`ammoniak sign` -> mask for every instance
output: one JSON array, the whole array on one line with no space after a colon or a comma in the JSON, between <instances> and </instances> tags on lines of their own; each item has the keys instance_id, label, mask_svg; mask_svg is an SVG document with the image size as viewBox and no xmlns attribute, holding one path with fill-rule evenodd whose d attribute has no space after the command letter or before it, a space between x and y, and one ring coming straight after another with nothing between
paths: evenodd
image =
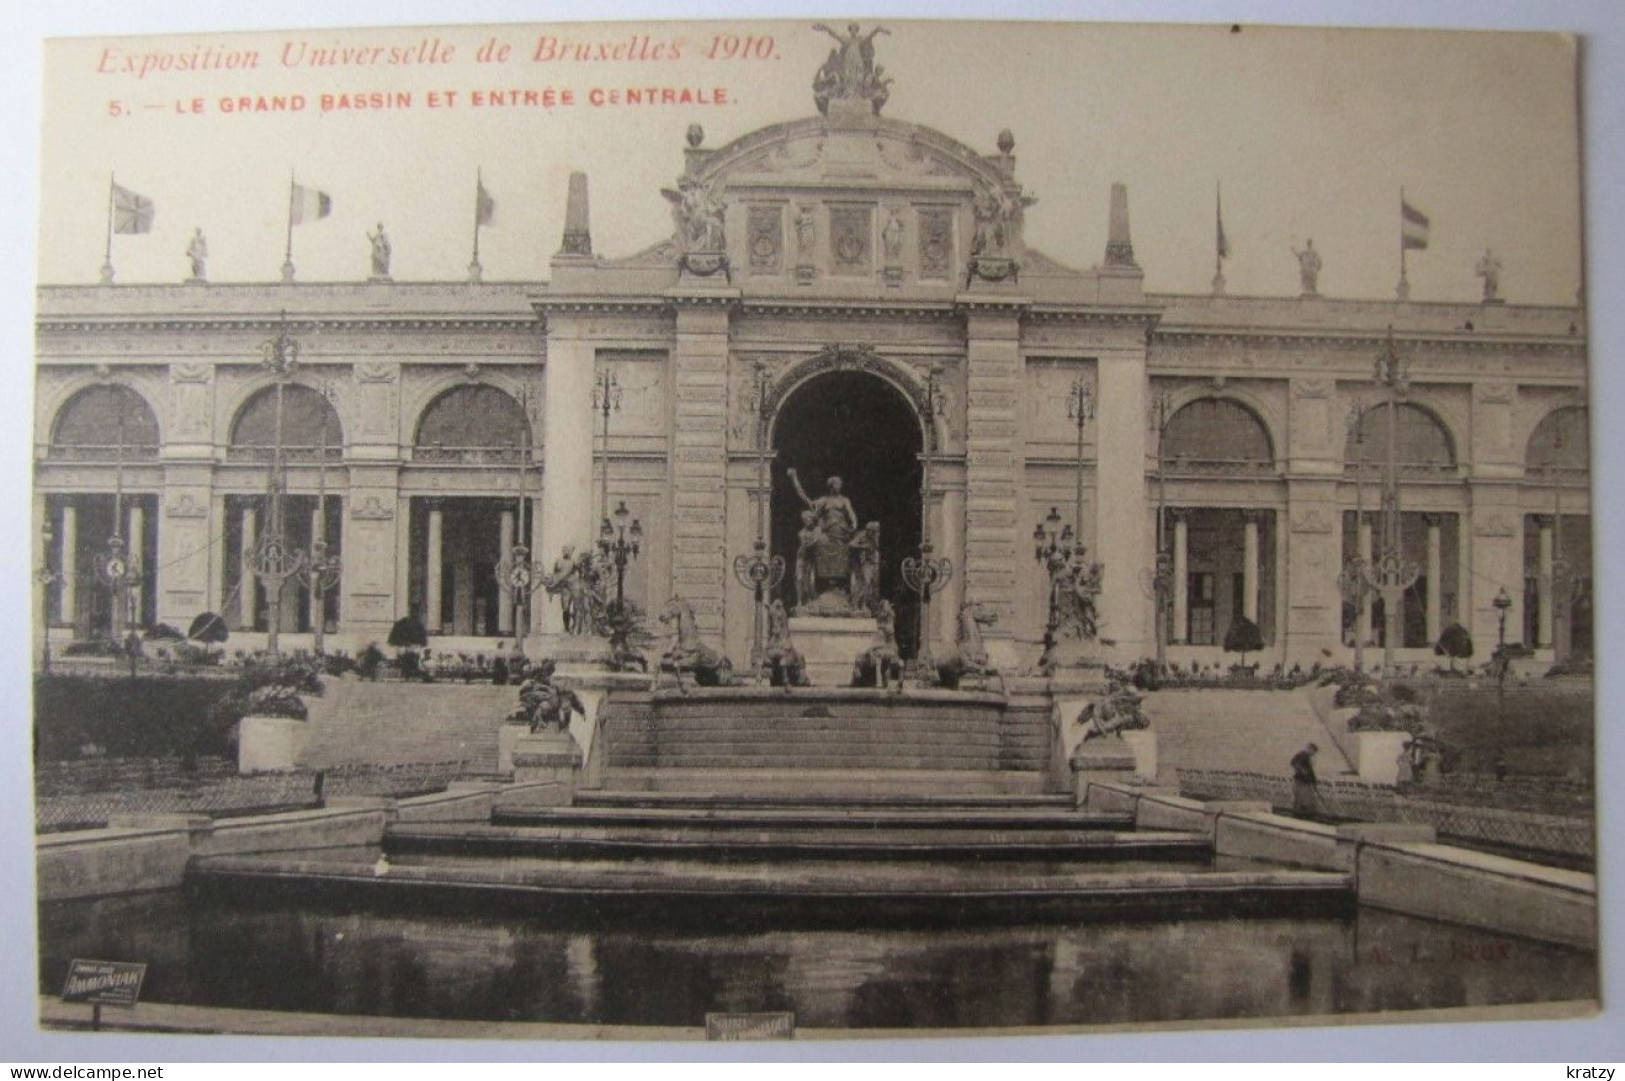
<instances>
[{"instance_id":1,"label":"ammoniak sign","mask_svg":"<svg viewBox=\"0 0 1625 1081\"><path fill-rule=\"evenodd\" d=\"M61 995L62 1002L87 1002L98 1006L107 1005L131 1007L136 1004L144 977L146 965L142 963L73 959Z\"/></svg>"}]
</instances>

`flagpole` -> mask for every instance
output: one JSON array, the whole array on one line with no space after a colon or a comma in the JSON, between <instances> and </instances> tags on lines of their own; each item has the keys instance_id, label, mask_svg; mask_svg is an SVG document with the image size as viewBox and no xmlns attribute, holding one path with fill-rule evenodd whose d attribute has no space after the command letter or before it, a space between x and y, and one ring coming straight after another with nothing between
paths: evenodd
<instances>
[{"instance_id":1,"label":"flagpole","mask_svg":"<svg viewBox=\"0 0 1625 1081\"><path fill-rule=\"evenodd\" d=\"M290 183L287 218L285 249L285 261L282 268L282 279L284 283L291 283L294 279L294 267L292 259L292 232L296 185L294 173L290 168Z\"/></svg>"},{"instance_id":2,"label":"flagpole","mask_svg":"<svg viewBox=\"0 0 1625 1081\"><path fill-rule=\"evenodd\" d=\"M1222 295L1225 290L1225 281L1222 270L1224 254L1222 215L1222 182L1216 180L1216 223L1215 246L1215 273L1212 284L1214 295Z\"/></svg>"},{"instance_id":3,"label":"flagpole","mask_svg":"<svg viewBox=\"0 0 1625 1081\"><path fill-rule=\"evenodd\" d=\"M115 177L110 171L109 181L104 258L100 279L101 284L108 285L112 284L114 279L114 271L111 259L111 239L113 232Z\"/></svg>"},{"instance_id":4,"label":"flagpole","mask_svg":"<svg viewBox=\"0 0 1625 1081\"><path fill-rule=\"evenodd\" d=\"M1401 207L1401 228L1399 236L1401 259L1401 272L1397 290L1397 299L1402 300L1408 300L1409 294L1405 237L1405 209L1406 205L1403 185L1400 189Z\"/></svg>"},{"instance_id":5,"label":"flagpole","mask_svg":"<svg viewBox=\"0 0 1625 1081\"><path fill-rule=\"evenodd\" d=\"M482 170L477 165L476 176L476 197L474 203L473 246L471 262L468 267L469 273L469 282L474 283L480 282L482 275L482 269L479 258L479 240L481 217Z\"/></svg>"}]
</instances>

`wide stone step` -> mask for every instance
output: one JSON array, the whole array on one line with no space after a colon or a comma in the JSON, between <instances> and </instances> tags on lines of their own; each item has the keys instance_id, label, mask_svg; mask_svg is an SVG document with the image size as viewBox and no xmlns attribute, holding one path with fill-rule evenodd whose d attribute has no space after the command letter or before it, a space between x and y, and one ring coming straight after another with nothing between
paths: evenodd
<instances>
[{"instance_id":1,"label":"wide stone step","mask_svg":"<svg viewBox=\"0 0 1625 1081\"><path fill-rule=\"evenodd\" d=\"M780 859L1041 860L1068 861L1109 860L1208 860L1212 843L1203 835L1166 831L1127 832L1097 828L994 828L948 825L921 828L898 825L769 824L725 826L719 823L672 823L599 825L538 823L526 826L499 825L475 828L447 824L391 828L384 840L389 854L429 854L451 857L546 857L566 859L608 858L744 860L770 858Z\"/></svg>"},{"instance_id":2,"label":"wide stone step","mask_svg":"<svg viewBox=\"0 0 1625 1081\"><path fill-rule=\"evenodd\" d=\"M499 806L492 814L492 823L508 826L674 826L695 825L733 829L864 828L1041 830L1126 829L1133 825L1133 814L1043 807L1038 808L1006 807L858 808L804 806L753 808L582 806L510 809Z\"/></svg>"},{"instance_id":3,"label":"wide stone step","mask_svg":"<svg viewBox=\"0 0 1625 1081\"><path fill-rule=\"evenodd\" d=\"M516 912L597 922L607 918L646 919L667 927L685 923L713 928L787 921L799 926L899 923L912 926L1086 918L1243 917L1352 913L1355 901L1351 875L1290 870L1216 871L1134 867L1070 869L1002 863L867 862L858 860L720 863L714 861L509 859L378 864L375 859L301 856L218 856L195 860L188 871L188 888L203 895L257 903L401 904L414 912Z\"/></svg>"},{"instance_id":4,"label":"wide stone step","mask_svg":"<svg viewBox=\"0 0 1625 1081\"><path fill-rule=\"evenodd\" d=\"M987 769L1038 770L1046 764L1044 756L1037 754L882 754L859 749L846 754L827 751L816 753L790 754L744 751L728 754L676 751L639 754L610 752L608 764L613 767L682 768L698 769L719 768L781 770L837 770L854 765L901 770L918 769L935 771Z\"/></svg>"},{"instance_id":5,"label":"wide stone step","mask_svg":"<svg viewBox=\"0 0 1625 1081\"><path fill-rule=\"evenodd\" d=\"M574 803L575 807L700 808L776 808L793 809L826 806L854 809L926 809L1054 808L1071 810L1075 805L1075 796L1069 793L990 793L986 794L900 793L881 792L835 795L813 791L795 797L769 793L705 791L631 791L584 789L576 792Z\"/></svg>"},{"instance_id":6,"label":"wide stone step","mask_svg":"<svg viewBox=\"0 0 1625 1081\"><path fill-rule=\"evenodd\" d=\"M605 769L595 788L581 791L621 792L628 795L681 792L733 797L748 796L801 800L812 795L829 800L891 798L902 796L952 797L1054 793L1057 785L1046 770L945 769L941 770L858 767L823 769L632 767L612 765Z\"/></svg>"}]
</instances>

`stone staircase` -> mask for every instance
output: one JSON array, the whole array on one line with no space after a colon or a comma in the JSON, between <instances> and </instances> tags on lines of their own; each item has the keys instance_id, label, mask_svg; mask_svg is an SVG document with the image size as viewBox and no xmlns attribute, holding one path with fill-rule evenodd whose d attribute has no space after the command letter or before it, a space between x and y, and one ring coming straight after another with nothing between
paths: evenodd
<instances>
[{"instance_id":1,"label":"stone staircase","mask_svg":"<svg viewBox=\"0 0 1625 1081\"><path fill-rule=\"evenodd\" d=\"M322 769L351 764L386 766L438 762L466 762L468 773L493 774L498 768L498 728L517 702L517 687L485 684L429 684L327 679L322 696L308 698L310 737L298 763L305 768Z\"/></svg>"},{"instance_id":2,"label":"stone staircase","mask_svg":"<svg viewBox=\"0 0 1625 1081\"><path fill-rule=\"evenodd\" d=\"M1147 694L1142 705L1158 738L1159 765L1165 769L1190 768L1243 771L1290 776L1290 759L1309 742L1318 744L1317 772L1327 777L1355 771L1317 716L1304 691L1236 690L1213 688L1197 690L1167 690Z\"/></svg>"},{"instance_id":3,"label":"stone staircase","mask_svg":"<svg viewBox=\"0 0 1625 1081\"><path fill-rule=\"evenodd\" d=\"M640 771L791 771L795 772L912 771L1041 775L1050 766L1053 738L1048 704L1040 700L1008 702L996 696L922 692L899 695L883 691L846 690L774 695L720 691L693 694L617 695L601 716L600 750L607 779Z\"/></svg>"}]
</instances>

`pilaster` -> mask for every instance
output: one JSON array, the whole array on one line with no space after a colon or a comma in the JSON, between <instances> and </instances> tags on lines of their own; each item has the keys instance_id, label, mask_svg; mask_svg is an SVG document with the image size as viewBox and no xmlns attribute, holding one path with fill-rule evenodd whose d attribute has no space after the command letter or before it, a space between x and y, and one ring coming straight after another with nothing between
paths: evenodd
<instances>
[{"instance_id":1,"label":"pilaster","mask_svg":"<svg viewBox=\"0 0 1625 1081\"><path fill-rule=\"evenodd\" d=\"M673 354L673 411L671 472L672 508L672 591L690 603L701 633L714 641L723 634L726 591L727 449L726 445L730 315L735 296L728 294L672 297L676 310L675 348Z\"/></svg>"}]
</instances>

